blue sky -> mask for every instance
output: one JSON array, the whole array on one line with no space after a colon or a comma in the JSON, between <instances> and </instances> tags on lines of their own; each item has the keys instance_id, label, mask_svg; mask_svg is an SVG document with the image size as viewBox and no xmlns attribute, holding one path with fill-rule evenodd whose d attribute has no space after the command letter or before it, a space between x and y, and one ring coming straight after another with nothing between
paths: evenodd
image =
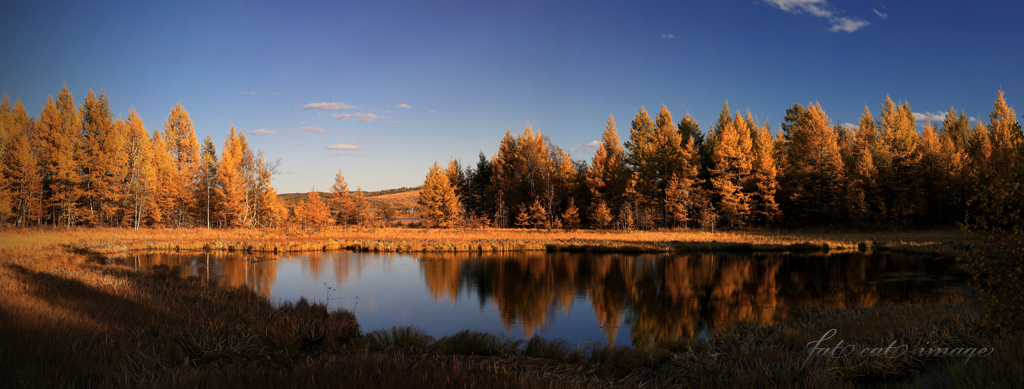
<instances>
[{"instance_id":1,"label":"blue sky","mask_svg":"<svg viewBox=\"0 0 1024 389\"><path fill-rule=\"evenodd\" d=\"M33 117L66 81L79 104L89 89L105 89L115 116L135 108L150 128L161 127L175 103L181 102L194 121L198 138L211 134L219 148L231 125L247 133L251 145L283 163L274 181L280 193L327 189L340 168L353 189L376 190L421 184L431 163L455 158L474 163L480 151L492 156L507 128L518 134L528 122L578 159L590 159L609 113L615 116L622 139L641 105L655 113L664 103L677 120L689 111L707 132L727 99L734 110L749 111L777 131L786 107L818 101L833 121L856 122L866 104L876 116L886 96L907 101L922 117L955 108L985 121L999 89L1013 106L1024 97L1023 2L779 0L700 1L379 1L358 2L260 1L143 2L111 1L82 2L32 1L5 5L0 18L0 91L21 99Z\"/></svg>"}]
</instances>

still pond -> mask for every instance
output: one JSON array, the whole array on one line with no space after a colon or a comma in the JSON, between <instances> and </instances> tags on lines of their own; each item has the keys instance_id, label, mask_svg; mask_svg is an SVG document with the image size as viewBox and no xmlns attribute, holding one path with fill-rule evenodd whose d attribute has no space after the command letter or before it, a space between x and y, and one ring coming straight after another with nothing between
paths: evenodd
<instances>
[{"instance_id":1,"label":"still pond","mask_svg":"<svg viewBox=\"0 0 1024 389\"><path fill-rule=\"evenodd\" d=\"M861 254L800 255L787 253L642 255L541 253L485 254L331 253L293 254L286 256L212 253L150 253L119 258L128 265L180 267L182 274L212 280L229 287L245 286L275 302L296 301L302 298L355 312L363 333L398 326L415 326L438 338L465 329L504 334L518 340L538 335L548 339L564 339L573 345L612 344L643 347L662 340L699 336L712 329L725 327L738 321L769 325L787 320L799 307L826 307L835 308L957 300L962 298L968 278L954 270L953 259L883 253Z\"/></svg>"}]
</instances>

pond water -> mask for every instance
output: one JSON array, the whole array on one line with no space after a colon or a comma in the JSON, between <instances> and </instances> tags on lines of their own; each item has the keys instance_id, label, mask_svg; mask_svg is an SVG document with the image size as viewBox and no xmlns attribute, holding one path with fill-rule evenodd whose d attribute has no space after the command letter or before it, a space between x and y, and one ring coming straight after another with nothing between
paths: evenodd
<instances>
[{"instance_id":1,"label":"pond water","mask_svg":"<svg viewBox=\"0 0 1024 389\"><path fill-rule=\"evenodd\" d=\"M322 253L284 255L193 253L153 253L119 258L124 263L140 266L166 265L181 268L182 274L213 280L225 286L246 286L276 302L293 301L303 298L354 311L363 332L399 326L415 326L438 338L465 329L504 334L517 339L527 339L535 335L566 340L573 345L608 344L644 347L661 340L698 336L741 320L767 326L787 319L800 306L843 308L890 304L959 300L966 289L967 278L954 271L951 259L882 253L870 254L797 255L784 253L647 255L540 253L486 254Z\"/></svg>"}]
</instances>

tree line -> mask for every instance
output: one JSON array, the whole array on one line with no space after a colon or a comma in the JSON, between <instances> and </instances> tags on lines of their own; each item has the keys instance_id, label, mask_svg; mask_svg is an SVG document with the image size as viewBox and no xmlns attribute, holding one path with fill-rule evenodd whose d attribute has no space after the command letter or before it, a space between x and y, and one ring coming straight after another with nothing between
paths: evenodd
<instances>
[{"instance_id":1,"label":"tree line","mask_svg":"<svg viewBox=\"0 0 1024 389\"><path fill-rule=\"evenodd\" d=\"M209 134L201 143L197 141L192 120L179 102L164 122L164 130L155 128L150 132L133 108L126 118L113 118L105 92L96 95L91 89L81 105L77 105L65 84L55 100L49 96L38 117L29 117L19 98L12 107L6 93L0 105L0 157L3 181L0 185L0 225L27 226L50 225L54 226L201 227L277 227L289 216L270 181L278 163L266 160L261 151L253 152L244 135L232 127L219 153Z\"/></svg>"},{"instance_id":2,"label":"tree line","mask_svg":"<svg viewBox=\"0 0 1024 389\"><path fill-rule=\"evenodd\" d=\"M600 145L590 161L573 160L562 148L528 126L518 135L507 131L496 153L488 159L482 152L474 167L453 159L444 169L435 163L427 177L419 203L425 223L433 226L482 225L548 228L587 226L593 228L646 229L681 227L712 229L716 227L818 226L905 227L968 223L985 210L983 197L999 196L983 189L1008 179L1020 185L1020 179L1006 177L1024 162L1022 129L1000 90L987 123L975 122L951 107L943 121L937 125L928 120L920 133L908 102L897 103L887 96L877 120L867 106L856 126L832 122L818 102L788 108L780 130L774 134L768 124L730 110L726 102L716 123L706 134L688 113L677 123L664 105L654 118L642 107L631 123L627 141L620 141L614 118L609 114Z\"/></svg>"}]
</instances>

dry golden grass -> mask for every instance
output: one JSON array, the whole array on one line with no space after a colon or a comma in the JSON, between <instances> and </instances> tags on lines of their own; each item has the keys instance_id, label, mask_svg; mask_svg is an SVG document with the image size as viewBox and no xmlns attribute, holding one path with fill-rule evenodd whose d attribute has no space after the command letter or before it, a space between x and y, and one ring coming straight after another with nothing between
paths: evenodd
<instances>
[{"instance_id":1,"label":"dry golden grass","mask_svg":"<svg viewBox=\"0 0 1024 389\"><path fill-rule=\"evenodd\" d=\"M114 228L32 229L8 230L0 238L0 252L15 257L42 247L63 247L108 254L139 250L213 250L266 252L341 251L410 252L499 252L522 251L620 251L630 252L802 250L848 251L855 250L896 250L955 254L964 249L973 241L972 237L956 229L892 232L836 232L805 230L776 231L764 230L709 232L682 230L645 231L631 232L583 230L475 229L424 229L395 227L370 230L352 227L346 231L338 226L315 231L292 229L149 229L134 230Z\"/></svg>"}]
</instances>

